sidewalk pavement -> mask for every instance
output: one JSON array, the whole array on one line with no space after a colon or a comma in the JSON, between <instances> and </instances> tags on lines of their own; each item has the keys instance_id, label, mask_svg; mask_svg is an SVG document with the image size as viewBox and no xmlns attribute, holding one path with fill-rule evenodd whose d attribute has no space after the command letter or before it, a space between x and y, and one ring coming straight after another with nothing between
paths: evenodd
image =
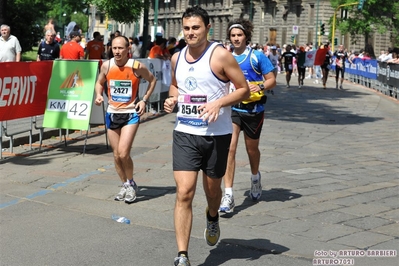
<instances>
[{"instance_id":1,"label":"sidewalk pavement","mask_svg":"<svg viewBox=\"0 0 399 266\"><path fill-rule=\"evenodd\" d=\"M302 89L297 88L294 76L290 88L285 88L284 76L280 74L274 95L268 94L266 117L260 141L263 194L259 202L248 200L250 171L242 135L238 148L234 193L236 205L235 212L220 217L221 237L216 247L209 247L203 238L206 202L200 177L193 205L193 224L189 252L192 265L270 265L277 266L328 265L397 266L399 262L397 253L399 245L399 155L399 101L365 88L345 82L343 90L336 90L331 76L327 90L307 79ZM0 260L2 265L171 265L177 253L173 222L175 187L172 171L172 133L175 114L165 114L145 121L140 127L133 145L134 176L140 190L137 200L130 205L112 200L120 186L114 167L111 149L106 147L103 128L95 128L87 140L86 152L83 156L84 135L73 133L65 143L56 138L45 139L42 151L30 150L25 146L17 146L14 151L22 156L9 156L0 161ZM113 213L130 218L131 225L117 223L110 218Z\"/></svg>"}]
</instances>

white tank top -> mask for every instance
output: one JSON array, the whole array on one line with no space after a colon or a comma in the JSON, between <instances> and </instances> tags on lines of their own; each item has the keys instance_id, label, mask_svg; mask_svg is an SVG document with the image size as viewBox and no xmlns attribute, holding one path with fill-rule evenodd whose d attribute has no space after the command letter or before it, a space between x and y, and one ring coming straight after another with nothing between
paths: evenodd
<instances>
[{"instance_id":1,"label":"white tank top","mask_svg":"<svg viewBox=\"0 0 399 266\"><path fill-rule=\"evenodd\" d=\"M178 104L179 108L176 119L175 130L195 135L207 136L232 134L231 107L221 107L218 119L214 123L203 122L199 116L198 107L207 102L211 102L223 97L229 93L229 88L230 82L220 80L212 71L210 67L210 61L213 51L220 44L216 43L211 43L200 57L199 59L193 62L187 62L186 58L187 46L181 50L176 63L175 75L179 91Z\"/></svg>"}]
</instances>

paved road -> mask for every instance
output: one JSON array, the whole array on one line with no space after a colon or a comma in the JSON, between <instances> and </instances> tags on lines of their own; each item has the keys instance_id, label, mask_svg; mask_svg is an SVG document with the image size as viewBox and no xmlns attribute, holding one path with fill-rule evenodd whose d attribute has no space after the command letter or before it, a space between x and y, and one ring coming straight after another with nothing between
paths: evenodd
<instances>
[{"instance_id":1,"label":"paved road","mask_svg":"<svg viewBox=\"0 0 399 266\"><path fill-rule=\"evenodd\" d=\"M200 178L194 204L194 219L189 253L192 265L259 265L288 266L323 265L340 262L332 259L335 252L346 250L338 259L347 259L340 264L368 266L397 266L399 262L397 252L399 245L399 170L398 101L364 88L347 83L343 90L335 90L332 82L326 90L306 79L304 88L285 88L281 75L274 96L270 95L267 104L267 116L261 138L263 195L258 204L249 200L249 166L241 136L237 158L235 190L236 209L233 214L221 216L221 241L214 247L207 246L203 238L205 199ZM171 151L174 114L149 119L141 125L132 150L135 166L135 177L140 189L139 198L131 205L114 201L113 197L119 190L119 184L113 164L111 151L105 146L105 136L100 128L94 129L87 141L86 154L82 155L84 140L79 133L71 134L66 146L54 138L46 139L44 149L31 151L25 146L16 147L15 152L26 156L9 156L0 161L0 265L171 265L176 254L173 220L175 185L173 180ZM371 250L392 250L393 257L371 257ZM127 217L132 221L130 225L117 223L110 218L113 213Z\"/></svg>"}]
</instances>

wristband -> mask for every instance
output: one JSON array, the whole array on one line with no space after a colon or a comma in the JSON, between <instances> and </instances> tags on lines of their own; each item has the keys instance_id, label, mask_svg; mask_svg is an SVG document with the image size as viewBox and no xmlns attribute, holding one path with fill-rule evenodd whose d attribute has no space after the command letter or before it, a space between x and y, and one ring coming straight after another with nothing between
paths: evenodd
<instances>
[{"instance_id":1,"label":"wristband","mask_svg":"<svg viewBox=\"0 0 399 266\"><path fill-rule=\"evenodd\" d=\"M145 103L147 103L147 99L146 101L143 97L142 101Z\"/></svg>"}]
</instances>

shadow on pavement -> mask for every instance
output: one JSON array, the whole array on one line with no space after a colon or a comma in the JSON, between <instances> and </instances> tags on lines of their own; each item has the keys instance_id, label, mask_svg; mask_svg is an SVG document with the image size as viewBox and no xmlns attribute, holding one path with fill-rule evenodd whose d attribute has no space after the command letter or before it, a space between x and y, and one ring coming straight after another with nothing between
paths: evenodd
<instances>
[{"instance_id":1,"label":"shadow on pavement","mask_svg":"<svg viewBox=\"0 0 399 266\"><path fill-rule=\"evenodd\" d=\"M257 201L253 201L249 196L250 190L246 191L244 194L245 198L242 204L240 205L236 205L234 209L234 212L230 213L220 213L220 216L224 218L230 218L242 211L257 204L262 201L269 202L275 201L279 201L283 202L296 199L302 197L302 195L300 194L289 192L291 191L290 189L278 188L273 188L269 190L266 190L268 191L263 190L261 198Z\"/></svg>"},{"instance_id":2,"label":"shadow on pavement","mask_svg":"<svg viewBox=\"0 0 399 266\"><path fill-rule=\"evenodd\" d=\"M248 261L254 261L265 255L276 254L280 254L285 252L289 250L287 247L273 243L266 239L261 239L256 239L245 240L239 239L223 239L217 244L216 248L211 250L209 255L201 266L211 266L220 265L225 263L230 260L237 259L245 259Z\"/></svg>"},{"instance_id":3,"label":"shadow on pavement","mask_svg":"<svg viewBox=\"0 0 399 266\"><path fill-rule=\"evenodd\" d=\"M176 190L175 186L148 186L138 186L139 192L136 199L133 203L142 202L142 201L146 201L163 196L169 194L175 194Z\"/></svg>"},{"instance_id":4,"label":"shadow on pavement","mask_svg":"<svg viewBox=\"0 0 399 266\"><path fill-rule=\"evenodd\" d=\"M265 104L265 119L270 119L297 122L320 124L327 124L346 125L359 124L378 121L384 119L383 116L379 118L364 116L351 112L346 111L349 108L353 108L353 106L349 107L345 105L337 106L334 102L338 101L342 102L342 99L348 98L360 98L370 94L351 90L338 90L334 88L328 88L326 91L321 88L309 87L306 86L299 90L295 85L290 88L281 88L284 86L277 86L275 90L275 95L269 96L270 100ZM273 96L281 99L273 101ZM363 109L368 107L365 105L358 107ZM347 103L353 103L351 101Z\"/></svg>"}]
</instances>

